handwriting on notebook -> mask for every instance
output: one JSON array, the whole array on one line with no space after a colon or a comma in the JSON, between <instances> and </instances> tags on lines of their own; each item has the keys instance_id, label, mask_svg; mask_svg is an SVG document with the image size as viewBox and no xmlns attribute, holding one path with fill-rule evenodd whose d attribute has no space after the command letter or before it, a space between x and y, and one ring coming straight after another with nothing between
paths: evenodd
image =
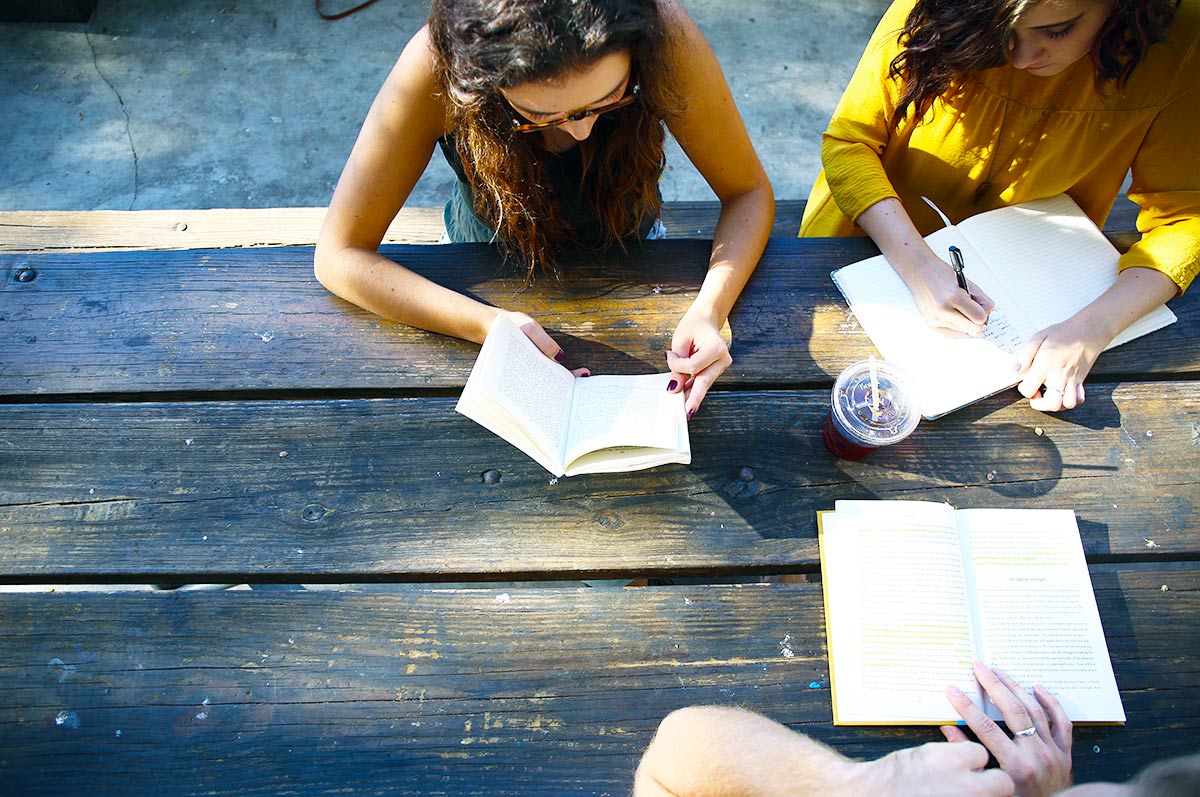
<instances>
[{"instance_id":1,"label":"handwriting on notebook","mask_svg":"<svg viewBox=\"0 0 1200 797\"><path fill-rule=\"evenodd\" d=\"M993 343L1007 353L1015 355L1025 342L1025 338L1013 323L1011 319L999 305L992 310L980 336Z\"/></svg>"}]
</instances>

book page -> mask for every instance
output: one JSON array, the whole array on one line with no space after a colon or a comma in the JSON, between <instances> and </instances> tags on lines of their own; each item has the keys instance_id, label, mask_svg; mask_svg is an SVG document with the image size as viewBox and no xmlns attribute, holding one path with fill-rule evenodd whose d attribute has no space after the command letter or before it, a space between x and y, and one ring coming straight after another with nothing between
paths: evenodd
<instances>
[{"instance_id":1,"label":"book page","mask_svg":"<svg viewBox=\"0 0 1200 797\"><path fill-rule=\"evenodd\" d=\"M956 721L958 716L944 695L945 686L955 684L982 706L982 700L972 669L975 648L958 537L952 508L944 504L909 501L837 501L835 513L822 514L820 541L836 724L888 724Z\"/></svg>"},{"instance_id":2,"label":"book page","mask_svg":"<svg viewBox=\"0 0 1200 797\"><path fill-rule=\"evenodd\" d=\"M926 238L933 250L948 261L950 244L962 249L968 276L997 303L981 336L971 337L928 326L906 285L882 255L846 266L832 275L858 320L884 359L913 375L920 389L922 416L934 418L1019 382L1012 368L1015 352L1036 330L1008 294L1003 285L994 278L981 257L953 226L937 231Z\"/></svg>"},{"instance_id":3,"label":"book page","mask_svg":"<svg viewBox=\"0 0 1200 797\"><path fill-rule=\"evenodd\" d=\"M570 427L566 434L565 461L569 463L588 453L602 449L633 446L674 451L679 444L679 423L686 420L683 393L669 393L666 387L671 378L669 371L655 374L632 376L595 375L579 381L574 393Z\"/></svg>"},{"instance_id":4,"label":"book page","mask_svg":"<svg viewBox=\"0 0 1200 797\"><path fill-rule=\"evenodd\" d=\"M555 475L562 475L563 452L567 435L572 394L576 379L567 369L547 358L509 318L502 313L493 323L457 405L456 410L513 444Z\"/></svg>"},{"instance_id":5,"label":"book page","mask_svg":"<svg viewBox=\"0 0 1200 797\"><path fill-rule=\"evenodd\" d=\"M1075 518L1071 510L1003 510L971 509L957 512L973 584L980 625L977 631L980 657L987 665L1000 667L1027 689L1040 682L1055 695L1073 721L1125 721ZM991 715L998 719L999 713L991 706Z\"/></svg>"},{"instance_id":6,"label":"book page","mask_svg":"<svg viewBox=\"0 0 1200 797\"><path fill-rule=\"evenodd\" d=\"M1061 195L988 211L968 219L957 225L960 231L988 261L991 271L1019 303L1037 331L1067 319L1099 297L1116 280L1119 252L1070 197ZM1109 348L1164 326L1175 320L1174 314L1164 306L1135 323L1110 344Z\"/></svg>"}]
</instances>

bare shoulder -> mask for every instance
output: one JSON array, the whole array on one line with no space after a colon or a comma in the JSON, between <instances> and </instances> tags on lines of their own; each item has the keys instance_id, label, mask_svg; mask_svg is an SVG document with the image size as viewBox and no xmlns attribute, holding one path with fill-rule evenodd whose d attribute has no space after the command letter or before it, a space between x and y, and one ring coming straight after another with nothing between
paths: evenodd
<instances>
[{"instance_id":1,"label":"bare shoulder","mask_svg":"<svg viewBox=\"0 0 1200 797\"><path fill-rule=\"evenodd\" d=\"M408 42L383 84L372 108L372 114L377 116L386 124L399 122L402 118L410 125L417 120L425 120L431 134L436 130L435 138L443 133L444 98L436 82L437 61L433 48L428 26L423 26Z\"/></svg>"},{"instance_id":2,"label":"bare shoulder","mask_svg":"<svg viewBox=\"0 0 1200 797\"><path fill-rule=\"evenodd\" d=\"M657 0L665 31L664 60L673 86L689 105L697 99L711 92L720 95L727 91L726 82L713 50L696 22L677 0Z\"/></svg>"},{"instance_id":3,"label":"bare shoulder","mask_svg":"<svg viewBox=\"0 0 1200 797\"><path fill-rule=\"evenodd\" d=\"M686 59L694 56L696 48L711 50L704 36L691 16L677 0L658 0L658 6L665 27L667 41L677 58Z\"/></svg>"}]
</instances>

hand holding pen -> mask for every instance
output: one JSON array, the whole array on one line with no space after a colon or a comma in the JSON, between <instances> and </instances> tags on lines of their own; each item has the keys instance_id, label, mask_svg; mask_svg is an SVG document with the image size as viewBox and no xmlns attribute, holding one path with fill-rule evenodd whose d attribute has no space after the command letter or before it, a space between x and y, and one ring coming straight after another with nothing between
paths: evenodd
<instances>
[{"instance_id":1,"label":"hand holding pen","mask_svg":"<svg viewBox=\"0 0 1200 797\"><path fill-rule=\"evenodd\" d=\"M964 272L963 252L956 246L950 247L950 270L945 255L941 257L923 240L917 248L920 267L912 271L904 278L924 319L929 326L957 334L973 336L981 333L995 304L980 288L969 281Z\"/></svg>"}]
</instances>

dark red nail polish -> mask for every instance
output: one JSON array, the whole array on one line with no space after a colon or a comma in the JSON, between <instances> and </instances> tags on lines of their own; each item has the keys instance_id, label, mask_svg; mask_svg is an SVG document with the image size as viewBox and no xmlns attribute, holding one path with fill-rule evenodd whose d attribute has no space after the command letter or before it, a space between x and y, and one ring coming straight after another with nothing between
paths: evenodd
<instances>
[{"instance_id":1,"label":"dark red nail polish","mask_svg":"<svg viewBox=\"0 0 1200 797\"><path fill-rule=\"evenodd\" d=\"M696 411L696 409L692 408L694 409L689 409L687 412L687 418L690 420L694 415Z\"/></svg>"},{"instance_id":2,"label":"dark red nail polish","mask_svg":"<svg viewBox=\"0 0 1200 797\"><path fill-rule=\"evenodd\" d=\"M580 374L580 377L590 377L590 373L586 372Z\"/></svg>"},{"instance_id":3,"label":"dark red nail polish","mask_svg":"<svg viewBox=\"0 0 1200 797\"><path fill-rule=\"evenodd\" d=\"M554 356L555 361L559 362L560 364L565 362L566 357L564 352L560 349Z\"/></svg>"},{"instance_id":4,"label":"dark red nail polish","mask_svg":"<svg viewBox=\"0 0 1200 797\"><path fill-rule=\"evenodd\" d=\"M675 391L678 385L677 380L671 379L667 386L667 391L671 392Z\"/></svg>"}]
</instances>

